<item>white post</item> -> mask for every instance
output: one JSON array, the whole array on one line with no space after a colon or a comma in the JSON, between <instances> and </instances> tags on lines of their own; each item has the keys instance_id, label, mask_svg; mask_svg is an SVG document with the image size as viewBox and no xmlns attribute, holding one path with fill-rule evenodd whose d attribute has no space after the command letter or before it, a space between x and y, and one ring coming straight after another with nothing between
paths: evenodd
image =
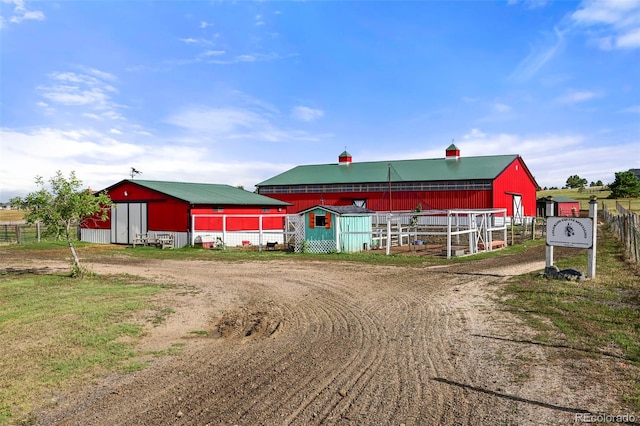
<instances>
[{"instance_id":1,"label":"white post","mask_svg":"<svg viewBox=\"0 0 640 426\"><path fill-rule=\"evenodd\" d=\"M340 224L340 216L336 215L334 216L335 228L335 233L336 237L335 239L336 243L336 247L335 248L338 253L341 251L340 248L340 235L341 231Z\"/></svg>"},{"instance_id":2,"label":"white post","mask_svg":"<svg viewBox=\"0 0 640 426\"><path fill-rule=\"evenodd\" d=\"M223 247L226 247L226 220L227 216L225 215L223 215L222 220L222 233Z\"/></svg>"},{"instance_id":3,"label":"white post","mask_svg":"<svg viewBox=\"0 0 640 426\"><path fill-rule=\"evenodd\" d=\"M191 230L190 245L192 248L195 244L195 218L193 214L191 216Z\"/></svg>"},{"instance_id":4,"label":"white post","mask_svg":"<svg viewBox=\"0 0 640 426\"><path fill-rule=\"evenodd\" d=\"M469 247L469 253L472 254L476 252L477 246L476 236L477 232L477 228L476 223L474 219L472 219L472 214L468 212L467 216L468 226L470 231L468 235ZM474 244L475 246L476 249L474 249Z\"/></svg>"},{"instance_id":5,"label":"white post","mask_svg":"<svg viewBox=\"0 0 640 426\"><path fill-rule=\"evenodd\" d=\"M545 215L547 219L555 214L555 210L554 212L553 196L549 195L545 202ZM550 246L547 242L547 249L545 265L546 267L553 266L553 246Z\"/></svg>"},{"instance_id":6,"label":"white post","mask_svg":"<svg viewBox=\"0 0 640 426\"><path fill-rule=\"evenodd\" d=\"M448 211L447 218L447 259L451 259L451 242L452 244L451 237L451 232L452 222L451 211Z\"/></svg>"},{"instance_id":7,"label":"white post","mask_svg":"<svg viewBox=\"0 0 640 426\"><path fill-rule=\"evenodd\" d=\"M589 204L589 217L592 218L592 246L588 249L587 254L588 258L587 273L587 278L595 278L596 274L596 268L597 224L597 197L592 196Z\"/></svg>"},{"instance_id":8,"label":"white post","mask_svg":"<svg viewBox=\"0 0 640 426\"><path fill-rule=\"evenodd\" d=\"M259 251L262 251L263 243L263 215L259 215Z\"/></svg>"},{"instance_id":9,"label":"white post","mask_svg":"<svg viewBox=\"0 0 640 426\"><path fill-rule=\"evenodd\" d=\"M387 228L386 251L386 255L390 255L391 239L391 215L390 213L387 217Z\"/></svg>"}]
</instances>

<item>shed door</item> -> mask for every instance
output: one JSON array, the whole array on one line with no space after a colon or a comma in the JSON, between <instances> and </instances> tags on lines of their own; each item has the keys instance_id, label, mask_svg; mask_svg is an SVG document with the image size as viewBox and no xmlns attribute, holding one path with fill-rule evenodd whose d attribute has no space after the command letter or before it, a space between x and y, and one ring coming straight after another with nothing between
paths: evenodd
<instances>
[{"instance_id":1,"label":"shed door","mask_svg":"<svg viewBox=\"0 0 640 426\"><path fill-rule=\"evenodd\" d=\"M522 196L520 195L513 195L513 217L514 225L519 225L523 223L523 217L524 217L522 201Z\"/></svg>"},{"instance_id":2,"label":"shed door","mask_svg":"<svg viewBox=\"0 0 640 426\"><path fill-rule=\"evenodd\" d=\"M112 217L111 234L111 242L118 244L131 244L136 234L147 232L147 203L117 203L112 206L111 217Z\"/></svg>"}]
</instances>

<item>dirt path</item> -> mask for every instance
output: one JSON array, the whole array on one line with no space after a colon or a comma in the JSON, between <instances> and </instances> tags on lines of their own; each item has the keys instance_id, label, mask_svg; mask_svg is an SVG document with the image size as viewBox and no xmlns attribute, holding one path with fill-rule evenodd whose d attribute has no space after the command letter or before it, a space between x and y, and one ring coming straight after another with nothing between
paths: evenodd
<instances>
[{"instance_id":1,"label":"dirt path","mask_svg":"<svg viewBox=\"0 0 640 426\"><path fill-rule=\"evenodd\" d=\"M162 325L150 328L142 350L163 350L178 342L187 344L180 355L155 359L149 368L131 375L109 377L79 393L60 397L57 405L40 414L37 424L82 425L205 425L224 424L257 425L285 424L300 425L327 424L456 425L465 424L571 424L577 412L608 412L613 395L606 384L595 390L569 389L539 346L519 344L510 337L515 318L495 307L490 295L504 276L544 268L544 260L476 270L477 266L421 268L375 267L344 263L278 261L235 264L191 261L146 261L142 264L122 262L89 264L90 269L100 273L130 273L177 284L175 290L157 303L169 302L175 311ZM520 376L522 364L512 357L523 356L532 363L530 375Z\"/></svg>"}]
</instances>

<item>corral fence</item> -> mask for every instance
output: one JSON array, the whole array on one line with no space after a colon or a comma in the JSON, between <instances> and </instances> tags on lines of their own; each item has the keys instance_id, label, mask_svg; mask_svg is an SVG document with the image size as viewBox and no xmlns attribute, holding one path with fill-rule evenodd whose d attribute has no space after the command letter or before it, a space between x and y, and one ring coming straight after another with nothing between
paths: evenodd
<instances>
[{"instance_id":1,"label":"corral fence","mask_svg":"<svg viewBox=\"0 0 640 426\"><path fill-rule=\"evenodd\" d=\"M637 264L640 262L640 219L639 215L634 213L630 210L626 209L617 201L613 211L608 210L607 206L603 202L602 217L605 222L622 243L628 256L629 260Z\"/></svg>"},{"instance_id":2,"label":"corral fence","mask_svg":"<svg viewBox=\"0 0 640 426\"><path fill-rule=\"evenodd\" d=\"M22 243L41 242L41 236L46 228L39 223L29 224L25 221L4 221L0 223L0 243Z\"/></svg>"}]
</instances>

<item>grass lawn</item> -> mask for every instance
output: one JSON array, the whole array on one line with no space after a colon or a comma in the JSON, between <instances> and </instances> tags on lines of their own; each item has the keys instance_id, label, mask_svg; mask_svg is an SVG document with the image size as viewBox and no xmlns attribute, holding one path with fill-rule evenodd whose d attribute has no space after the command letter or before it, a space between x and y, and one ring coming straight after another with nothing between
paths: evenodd
<instances>
[{"instance_id":1,"label":"grass lawn","mask_svg":"<svg viewBox=\"0 0 640 426\"><path fill-rule=\"evenodd\" d=\"M552 280L533 274L517 277L507 286L503 294L502 302L537 332L534 340L544 344L572 349L588 356L599 356L615 352L615 356L639 368L629 369L630 379L636 383L636 392L626 396L626 402L636 410L640 410L640 285L638 266L624 263L623 247L605 231L606 238L599 239L596 263L596 277L583 282ZM559 268L587 269L586 250L577 250L577 256L555 262Z\"/></svg>"},{"instance_id":2,"label":"grass lawn","mask_svg":"<svg viewBox=\"0 0 640 426\"><path fill-rule=\"evenodd\" d=\"M79 378L87 379L106 371L127 371L142 368L140 364L132 360L136 353L134 347L137 337L142 333L142 325L131 321L133 313L154 308L148 301L151 296L162 290L161 286L148 284L133 277L100 276L77 279L59 275L3 274L0 278L0 364L0 424L9 423L29 412L47 390L61 388Z\"/></svg>"}]
</instances>

